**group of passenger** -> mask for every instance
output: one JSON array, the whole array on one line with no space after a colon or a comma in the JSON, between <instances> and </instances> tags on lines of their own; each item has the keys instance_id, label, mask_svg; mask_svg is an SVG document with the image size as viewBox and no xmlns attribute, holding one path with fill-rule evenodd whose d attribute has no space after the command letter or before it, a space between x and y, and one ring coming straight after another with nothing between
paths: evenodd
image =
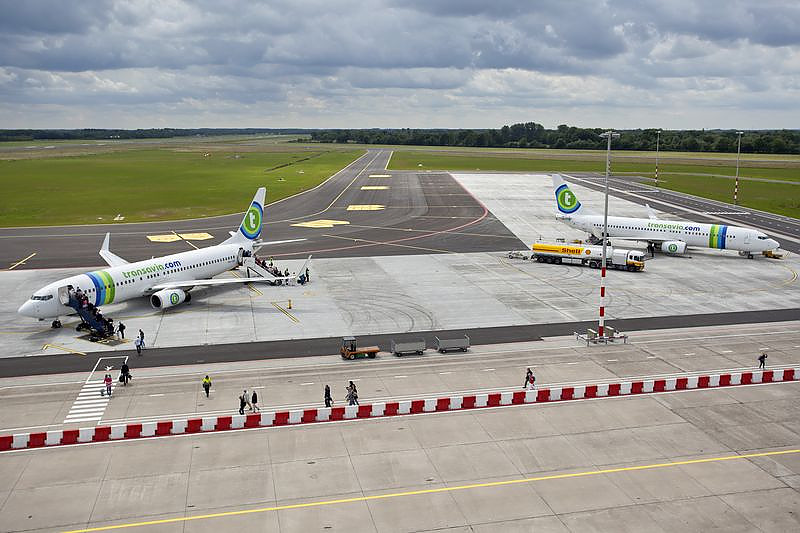
<instances>
[{"instance_id":1,"label":"group of passenger","mask_svg":"<svg viewBox=\"0 0 800 533\"><path fill-rule=\"evenodd\" d=\"M273 263L273 258L271 257L267 260L254 255L255 262L257 265L265 270L275 277L280 278L288 278L292 275L287 267L283 272ZM307 267L304 272L301 272L297 279L297 280L302 286L310 280L310 273ZM277 283L282 284L282 280L278 280ZM288 285L288 280L285 281Z\"/></svg>"},{"instance_id":2,"label":"group of passenger","mask_svg":"<svg viewBox=\"0 0 800 533\"><path fill-rule=\"evenodd\" d=\"M73 290L70 286L69 291L70 300L75 300L80 308L86 310L93 317L95 321L102 325L102 329L97 331L106 336L111 336L118 332L113 323L113 319L104 317L100 309L90 302L87 294L78 287ZM123 333L124 331L124 325L120 324Z\"/></svg>"}]
</instances>

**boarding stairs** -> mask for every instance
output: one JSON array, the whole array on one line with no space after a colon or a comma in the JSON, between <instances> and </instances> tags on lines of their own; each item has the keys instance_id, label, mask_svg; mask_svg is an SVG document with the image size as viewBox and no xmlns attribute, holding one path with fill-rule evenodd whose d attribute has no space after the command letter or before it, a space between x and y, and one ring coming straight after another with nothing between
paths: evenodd
<instances>
[{"instance_id":1,"label":"boarding stairs","mask_svg":"<svg viewBox=\"0 0 800 533\"><path fill-rule=\"evenodd\" d=\"M268 281L274 278L283 277L283 275L277 276L271 272L257 264L255 257L244 257L243 260L242 265L245 269L246 277L258 277L267 278L268 282L269 283L278 285L283 284L284 281L280 279L276 279L275 281Z\"/></svg>"},{"instance_id":2,"label":"boarding stairs","mask_svg":"<svg viewBox=\"0 0 800 533\"><path fill-rule=\"evenodd\" d=\"M88 324L92 331L96 332L100 337L106 337L113 334L113 332L109 333L107 324L97 319L89 309L83 308L76 298L71 294L67 294L66 298L62 298L62 304L66 299L66 305L74 309L78 315L82 319L84 323Z\"/></svg>"}]
</instances>

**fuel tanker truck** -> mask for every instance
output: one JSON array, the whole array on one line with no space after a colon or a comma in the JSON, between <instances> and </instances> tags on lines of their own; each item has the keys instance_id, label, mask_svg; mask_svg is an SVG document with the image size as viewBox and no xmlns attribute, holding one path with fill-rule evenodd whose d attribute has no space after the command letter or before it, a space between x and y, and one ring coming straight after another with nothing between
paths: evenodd
<instances>
[{"instance_id":1,"label":"fuel tanker truck","mask_svg":"<svg viewBox=\"0 0 800 533\"><path fill-rule=\"evenodd\" d=\"M534 259L540 263L563 264L575 264L597 268L601 268L602 258L602 246L570 243L558 243L536 242L531 247L530 259ZM640 271L644 269L644 252L637 250L620 249L606 245L607 267L630 271ZM508 257L516 257L529 258L523 255L510 252Z\"/></svg>"}]
</instances>

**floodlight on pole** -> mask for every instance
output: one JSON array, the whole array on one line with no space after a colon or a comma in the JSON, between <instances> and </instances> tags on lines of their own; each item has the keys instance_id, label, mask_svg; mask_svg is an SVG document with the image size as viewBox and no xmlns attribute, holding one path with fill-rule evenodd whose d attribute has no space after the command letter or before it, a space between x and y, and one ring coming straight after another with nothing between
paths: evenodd
<instances>
[{"instance_id":1,"label":"floodlight on pole","mask_svg":"<svg viewBox=\"0 0 800 533\"><path fill-rule=\"evenodd\" d=\"M655 181L656 185L658 184L659 164L659 153L660 135L662 131L660 128L656 133L657 133L656 157L655 168Z\"/></svg>"},{"instance_id":2,"label":"floodlight on pole","mask_svg":"<svg viewBox=\"0 0 800 533\"><path fill-rule=\"evenodd\" d=\"M737 131L738 140L737 145L736 175L735 176L735 186L734 190L733 201L734 205L738 205L738 199L739 177L739 169L741 146L741 139L744 132L742 131Z\"/></svg>"},{"instance_id":3,"label":"floodlight on pole","mask_svg":"<svg viewBox=\"0 0 800 533\"><path fill-rule=\"evenodd\" d=\"M604 322L605 312L605 282L607 258L608 226L608 194L609 188L610 162L611 143L613 138L618 138L620 134L611 130L601 133L600 137L607 139L607 153L605 175L604 223L603 221L602 246L601 277L600 288L600 307L599 312L598 335L601 339L605 336Z\"/></svg>"}]
</instances>

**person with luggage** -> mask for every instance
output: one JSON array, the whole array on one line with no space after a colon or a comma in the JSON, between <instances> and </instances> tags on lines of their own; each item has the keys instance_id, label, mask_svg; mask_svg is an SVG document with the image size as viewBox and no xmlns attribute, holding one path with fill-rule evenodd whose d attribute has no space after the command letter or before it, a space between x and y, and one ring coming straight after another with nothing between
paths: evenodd
<instances>
[{"instance_id":1,"label":"person with luggage","mask_svg":"<svg viewBox=\"0 0 800 533\"><path fill-rule=\"evenodd\" d=\"M121 368L120 381L124 384L122 385L127 386L127 383L131 380L131 376L129 366L125 363L124 362Z\"/></svg>"},{"instance_id":2,"label":"person with luggage","mask_svg":"<svg viewBox=\"0 0 800 533\"><path fill-rule=\"evenodd\" d=\"M119 322L117 329L118 338L124 340L125 338L125 334L124 334L126 327L123 322Z\"/></svg>"},{"instance_id":3,"label":"person with luggage","mask_svg":"<svg viewBox=\"0 0 800 533\"><path fill-rule=\"evenodd\" d=\"M523 385L523 389L527 389L528 386L533 375L531 368L527 368L527 370Z\"/></svg>"},{"instance_id":4,"label":"person with luggage","mask_svg":"<svg viewBox=\"0 0 800 533\"><path fill-rule=\"evenodd\" d=\"M763 354L758 357L759 365L758 369L765 369L765 362L768 356L766 353L761 353Z\"/></svg>"},{"instance_id":5,"label":"person with luggage","mask_svg":"<svg viewBox=\"0 0 800 533\"><path fill-rule=\"evenodd\" d=\"M324 396L325 406L328 407L332 407L332 403L333 401L331 395L330 386L326 384L324 390Z\"/></svg>"}]
</instances>

